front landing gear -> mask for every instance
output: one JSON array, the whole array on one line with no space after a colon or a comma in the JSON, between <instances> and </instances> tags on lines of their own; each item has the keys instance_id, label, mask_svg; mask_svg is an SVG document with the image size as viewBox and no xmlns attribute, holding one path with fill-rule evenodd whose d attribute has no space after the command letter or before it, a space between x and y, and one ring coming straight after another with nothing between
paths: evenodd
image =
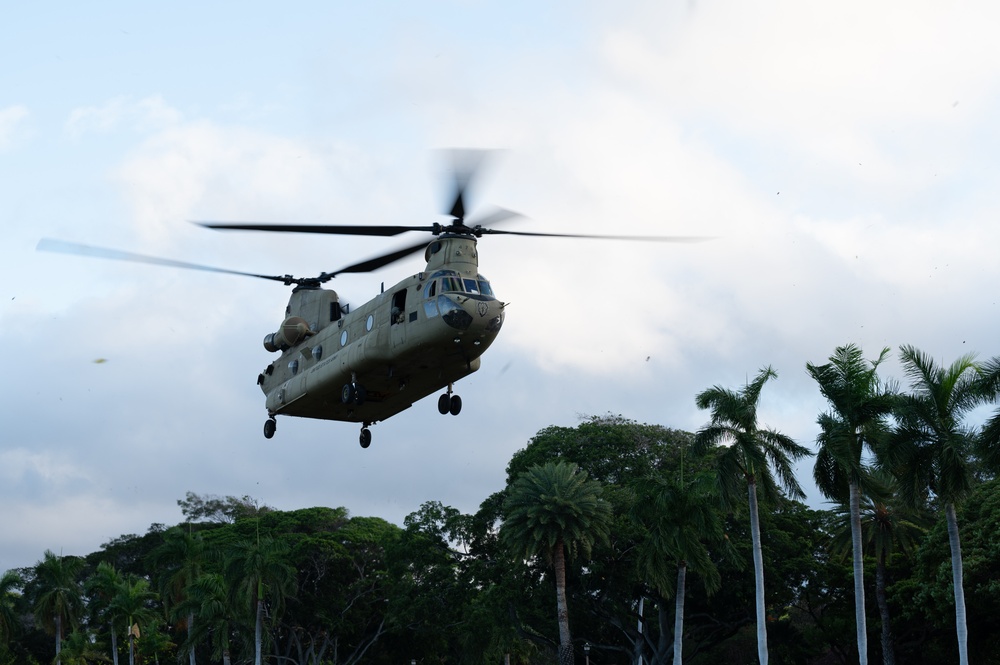
<instances>
[{"instance_id":1,"label":"front landing gear","mask_svg":"<svg viewBox=\"0 0 1000 665\"><path fill-rule=\"evenodd\" d=\"M453 393L453 385L449 384L447 393L440 395L438 402L438 411L443 415L450 414L456 417L461 412L462 404L461 397Z\"/></svg>"},{"instance_id":2,"label":"front landing gear","mask_svg":"<svg viewBox=\"0 0 1000 665\"><path fill-rule=\"evenodd\" d=\"M363 404L367 397L367 393L365 389L362 385L352 382L344 385L342 389L341 398L342 403L346 405L352 403L359 406Z\"/></svg>"},{"instance_id":3,"label":"front landing gear","mask_svg":"<svg viewBox=\"0 0 1000 665\"><path fill-rule=\"evenodd\" d=\"M275 418L271 417L265 421L263 431L266 439L271 439L275 435L276 429L276 422Z\"/></svg>"},{"instance_id":4,"label":"front landing gear","mask_svg":"<svg viewBox=\"0 0 1000 665\"><path fill-rule=\"evenodd\" d=\"M372 438L372 434L368 427L369 423L365 423L362 428L360 434L359 440L362 448L366 449L370 446Z\"/></svg>"}]
</instances>

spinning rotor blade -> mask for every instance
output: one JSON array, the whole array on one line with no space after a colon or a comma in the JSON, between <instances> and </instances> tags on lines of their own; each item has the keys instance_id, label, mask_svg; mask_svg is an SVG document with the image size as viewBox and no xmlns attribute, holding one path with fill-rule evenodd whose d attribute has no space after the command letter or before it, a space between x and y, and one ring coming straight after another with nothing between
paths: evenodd
<instances>
[{"instance_id":1,"label":"spinning rotor blade","mask_svg":"<svg viewBox=\"0 0 1000 665\"><path fill-rule=\"evenodd\" d=\"M240 230L276 232L311 233L322 234L371 236L388 237L398 235L410 231L418 231L433 232L434 226L377 225L373 226L355 225L318 225L258 223L244 222L228 223L208 221L195 221L194 223L206 228L217 230Z\"/></svg>"},{"instance_id":2,"label":"spinning rotor blade","mask_svg":"<svg viewBox=\"0 0 1000 665\"><path fill-rule=\"evenodd\" d=\"M535 237L573 238L654 242L693 243L708 241L716 238L709 236L646 236L612 235L570 234L549 233L484 229L480 229L482 235L511 235Z\"/></svg>"},{"instance_id":3,"label":"spinning rotor blade","mask_svg":"<svg viewBox=\"0 0 1000 665\"><path fill-rule=\"evenodd\" d=\"M281 282L287 284L297 283L296 279L289 275L283 276L272 276L238 271L143 255L123 251L43 238L39 242L35 249L42 251L95 257L100 258L158 265L170 267L246 276Z\"/></svg>"},{"instance_id":4,"label":"spinning rotor blade","mask_svg":"<svg viewBox=\"0 0 1000 665\"><path fill-rule=\"evenodd\" d=\"M362 273L371 272L387 265L423 250L428 244L425 240L417 244L345 267L331 273L325 273L320 277L320 281L324 282L342 273Z\"/></svg>"},{"instance_id":5,"label":"spinning rotor blade","mask_svg":"<svg viewBox=\"0 0 1000 665\"><path fill-rule=\"evenodd\" d=\"M465 194L472 179L481 168L490 152L485 150L465 149L453 149L446 151L451 158L454 183L453 203L447 214L453 217L459 225L463 225L466 212L465 200Z\"/></svg>"}]
</instances>

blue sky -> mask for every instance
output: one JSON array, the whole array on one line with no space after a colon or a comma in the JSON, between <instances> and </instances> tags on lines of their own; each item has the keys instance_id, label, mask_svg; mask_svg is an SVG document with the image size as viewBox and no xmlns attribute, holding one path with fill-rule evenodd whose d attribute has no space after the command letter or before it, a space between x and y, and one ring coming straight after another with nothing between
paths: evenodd
<instances>
[{"instance_id":1,"label":"blue sky","mask_svg":"<svg viewBox=\"0 0 1000 665\"><path fill-rule=\"evenodd\" d=\"M0 345L6 352L0 407L0 530L0 569L33 564L46 548L84 555L111 538L182 518L175 502L187 492L250 495L282 509L326 504L398 521L427 499L470 511L503 484L505 463L539 428L605 412L692 431L706 421L692 398L709 385L739 386L769 363L780 375L763 393L763 420L811 446L823 402L803 369L853 341L874 358L883 346L914 344L945 363L968 351L997 356L998 272L1000 45L990 32L1000 17L991 3L772 3L765 8L736 2L496 3L469 1L419 3L303 2L280 10L266 3L114 3L26 5L0 10ZM287 295L282 286L248 279L35 252L39 238L51 237L251 272L319 274L390 249L381 239L219 234L189 224L190 218L328 223L425 224L443 219L446 166L438 149L457 146L502 149L474 189L475 202L522 211L517 229L558 232L713 235L717 241L695 245L637 245L499 237L481 241L481 268L510 307L503 332L477 373L457 385L466 405L458 418L441 418L432 398L373 428L374 444L363 452L354 425L281 419L275 440L263 440L264 400L253 379L271 359L260 340L280 323ZM416 258L365 276L341 276L331 285L347 300L359 303L422 266ZM799 478L808 488L811 464L804 464Z\"/></svg>"}]
</instances>

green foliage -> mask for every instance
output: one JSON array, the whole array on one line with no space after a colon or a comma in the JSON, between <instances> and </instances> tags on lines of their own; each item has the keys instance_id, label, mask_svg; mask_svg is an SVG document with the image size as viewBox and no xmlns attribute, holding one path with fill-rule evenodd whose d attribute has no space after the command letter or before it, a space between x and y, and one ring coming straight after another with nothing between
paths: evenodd
<instances>
[{"instance_id":1,"label":"green foliage","mask_svg":"<svg viewBox=\"0 0 1000 665\"><path fill-rule=\"evenodd\" d=\"M639 483L636 488L637 499L630 513L646 536L639 542L636 562L639 578L651 584L665 599L673 596L678 567L682 562L687 569L701 577L707 594L718 590L722 582L712 553L718 558L721 551L729 553L715 485L711 474L703 473L685 481L662 476L654 476Z\"/></svg>"},{"instance_id":2,"label":"green foliage","mask_svg":"<svg viewBox=\"0 0 1000 665\"><path fill-rule=\"evenodd\" d=\"M975 408L990 398L973 355L968 354L957 359L948 367L940 366L928 355L909 345L901 348L901 360L905 372L911 381L911 393L900 397L895 413L898 423L890 441L881 456L883 464L898 479L900 495L911 505L919 505L933 496L946 503L961 501L970 491L973 481L971 460L976 443L977 431L963 420Z\"/></svg>"},{"instance_id":3,"label":"green foliage","mask_svg":"<svg viewBox=\"0 0 1000 665\"><path fill-rule=\"evenodd\" d=\"M532 467L520 475L510 488L505 504L505 517L501 532L504 539L514 550L528 557L540 556L550 563L558 545L562 545L570 558L579 553L585 559L589 558L595 543L607 540L612 512L611 506L601 498L602 489L600 483L588 478L588 474L573 463L561 462L551 462Z\"/></svg>"},{"instance_id":4,"label":"green foliage","mask_svg":"<svg viewBox=\"0 0 1000 665\"><path fill-rule=\"evenodd\" d=\"M28 590L33 600L36 621L48 632L57 636L57 640L62 636L57 633L76 625L81 615L83 606L81 589L77 578L84 566L84 561L76 556L59 556L46 549L41 561L36 564L33 577Z\"/></svg>"},{"instance_id":5,"label":"green foliage","mask_svg":"<svg viewBox=\"0 0 1000 665\"><path fill-rule=\"evenodd\" d=\"M188 491L183 499L176 501L185 517L192 522L233 523L241 519L257 517L273 512L272 508L247 495L240 497L231 496L203 495Z\"/></svg>"},{"instance_id":6,"label":"green foliage","mask_svg":"<svg viewBox=\"0 0 1000 665\"><path fill-rule=\"evenodd\" d=\"M826 364L817 366L807 363L807 371L817 383L823 396L828 400L832 411L821 414L818 419L821 431L817 441L819 445L814 472L814 478L819 489L828 498L844 503L848 503L848 488L852 483L865 489L869 487L869 471L862 461L866 449L873 451L880 447L889 432L889 418L896 403L897 395L893 385L883 383L878 375L878 367L889 355L889 348L884 348L876 360L866 361L859 346L851 344L837 348Z\"/></svg>"},{"instance_id":7,"label":"green foliage","mask_svg":"<svg viewBox=\"0 0 1000 665\"><path fill-rule=\"evenodd\" d=\"M127 585L150 613L136 641L137 663L186 661L192 648L199 662L249 662L254 651L255 598L261 599L262 660L298 665L418 662L460 665L509 661L519 665L550 664L561 638L551 609L558 585L549 554L555 526L577 535L562 583L574 635L563 655L582 663L581 643L591 642L590 663L633 662L639 653L648 665L670 663L675 605L672 595L679 561L688 564L682 641L685 663L751 662L755 656L755 584L746 566L751 558L751 531L745 512L734 514L720 503L715 474L734 437L703 445L701 457L689 453L696 435L611 416L589 418L575 428L551 427L541 430L509 461L507 487L486 497L472 515L436 501L423 503L398 526L377 517L352 517L345 508L316 507L290 511L211 512L213 499L233 508L239 501L188 494L189 506L201 505L198 519L168 529L154 524L147 534L116 537L74 565L68 589L85 580L84 593L74 608L80 636L63 641L64 664L73 656L79 638L88 663L109 659L112 614L125 609L117 590ZM813 510L779 491L760 507L761 556L768 582L764 596L771 662L813 665L856 662L850 569L834 536L841 527L836 510ZM955 637L948 542L943 514L926 534L902 543L895 535L906 522L888 495L872 499L866 555L886 558L887 594L900 662L919 665L953 660ZM970 473L968 497L958 512L964 549L971 656L976 665L999 665L1000 567L1000 485ZM45 577L38 566L16 571L24 586L0 586L0 610L8 619L7 643L0 641L0 665L52 662L52 639L41 631L44 617L34 615ZM755 402L719 426L755 423L760 384L719 396L713 407L749 399ZM281 571L277 578L259 577L247 565L254 549ZM747 470L774 463L764 452L740 467L735 479L745 501ZM522 543L506 520L521 511L531 537ZM530 479L544 468L566 488ZM118 620L121 655L127 647L124 617ZM599 516L581 517L580 506L598 507ZM529 510L522 479L538 500ZM866 573L864 583L870 591L875 577ZM541 505L553 512L543 521ZM894 515L879 517L880 505Z\"/></svg>"},{"instance_id":8,"label":"green foliage","mask_svg":"<svg viewBox=\"0 0 1000 665\"><path fill-rule=\"evenodd\" d=\"M711 409L711 420L696 433L693 451L700 457L716 447L717 452L716 465L722 496L730 505L742 500L748 482L754 484L764 499L774 501L778 499L780 485L792 498L804 498L804 494L794 474L792 461L808 456L811 452L774 428L761 428L758 423L757 413L762 389L768 381L777 377L777 372L766 366L753 380L737 391L718 386L707 389L697 395L695 401L699 409Z\"/></svg>"},{"instance_id":9,"label":"green foliage","mask_svg":"<svg viewBox=\"0 0 1000 665\"><path fill-rule=\"evenodd\" d=\"M17 571L8 570L0 578L0 645L6 645L10 638L17 633L18 621L15 602L19 595L17 591L23 586L23 581Z\"/></svg>"}]
</instances>

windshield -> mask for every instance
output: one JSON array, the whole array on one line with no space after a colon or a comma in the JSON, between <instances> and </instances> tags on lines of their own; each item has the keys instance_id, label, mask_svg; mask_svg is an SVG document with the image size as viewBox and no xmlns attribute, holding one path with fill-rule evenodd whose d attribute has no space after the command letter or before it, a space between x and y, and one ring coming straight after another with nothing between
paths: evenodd
<instances>
[{"instance_id":1,"label":"windshield","mask_svg":"<svg viewBox=\"0 0 1000 665\"><path fill-rule=\"evenodd\" d=\"M476 279L467 278L464 280L464 284L466 292L479 294L490 297L494 296L493 292L488 280L481 275L477 275Z\"/></svg>"}]
</instances>

